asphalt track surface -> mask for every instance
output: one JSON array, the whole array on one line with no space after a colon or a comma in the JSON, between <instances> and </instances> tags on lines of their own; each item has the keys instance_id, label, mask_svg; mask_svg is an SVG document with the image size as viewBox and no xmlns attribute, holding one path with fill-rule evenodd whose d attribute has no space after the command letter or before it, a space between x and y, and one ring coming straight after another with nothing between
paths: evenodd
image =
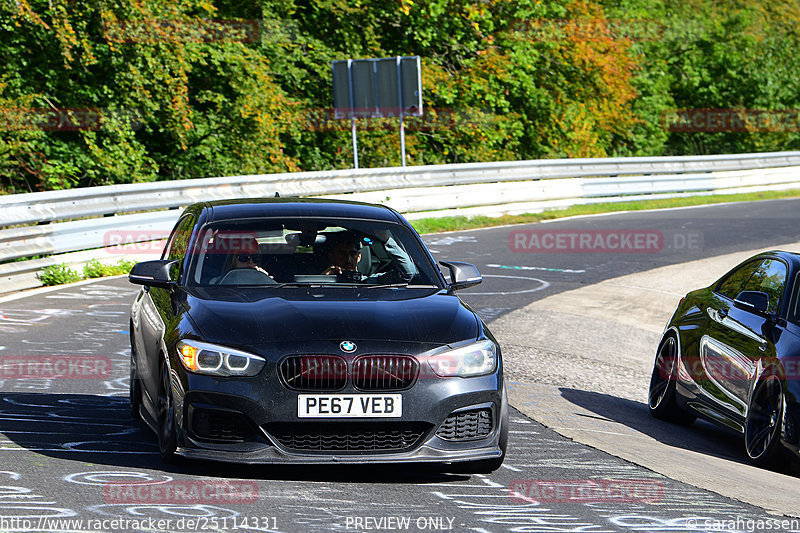
<instances>
[{"instance_id":1,"label":"asphalt track surface","mask_svg":"<svg viewBox=\"0 0 800 533\"><path fill-rule=\"evenodd\" d=\"M0 379L0 531L687 531L755 531L800 531L800 523L790 523L761 509L680 483L618 458L564 438L513 409L509 451L504 467L489 476L442 475L424 467L253 467L197 462L165 467L158 458L153 433L132 421L128 413L128 310L136 290L122 278L66 287L0 302L0 362L11 356L85 355L110 366L91 379ZM800 240L798 199L569 219L550 223L425 236L425 240L438 258L474 262L484 275L484 284L462 292L462 297L488 321L549 295L626 274L715 255ZM513 247L519 230L543 232L597 231L603 236L627 231L661 235L660 246L643 252L551 250L544 253ZM205 487L215 486L226 480L231 491L197 493ZM586 480L595 480L604 491L585 492ZM721 448L730 444L719 434Z\"/></svg>"}]
</instances>

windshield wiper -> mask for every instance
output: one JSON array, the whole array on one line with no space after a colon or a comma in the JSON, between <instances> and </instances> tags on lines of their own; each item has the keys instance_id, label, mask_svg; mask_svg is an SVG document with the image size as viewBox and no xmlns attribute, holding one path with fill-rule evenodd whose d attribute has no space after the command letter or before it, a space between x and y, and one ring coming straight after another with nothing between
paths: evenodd
<instances>
[{"instance_id":1,"label":"windshield wiper","mask_svg":"<svg viewBox=\"0 0 800 533\"><path fill-rule=\"evenodd\" d=\"M291 287L363 287L367 285L360 283L352 283L330 282L287 282L275 284L265 285L263 286L276 288Z\"/></svg>"},{"instance_id":2,"label":"windshield wiper","mask_svg":"<svg viewBox=\"0 0 800 533\"><path fill-rule=\"evenodd\" d=\"M403 282L399 283L383 284L371 285L367 285L368 288L395 288L399 287L412 288L439 288L434 285L427 284L417 285L413 285L407 282Z\"/></svg>"}]
</instances>

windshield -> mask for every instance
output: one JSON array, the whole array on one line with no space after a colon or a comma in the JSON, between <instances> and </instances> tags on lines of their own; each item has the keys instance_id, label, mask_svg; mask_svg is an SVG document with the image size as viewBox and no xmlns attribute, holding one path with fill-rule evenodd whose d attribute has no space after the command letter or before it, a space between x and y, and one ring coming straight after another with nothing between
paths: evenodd
<instances>
[{"instance_id":1,"label":"windshield","mask_svg":"<svg viewBox=\"0 0 800 533\"><path fill-rule=\"evenodd\" d=\"M206 225L199 233L190 253L187 286L273 286L277 288L292 286L320 285L343 287L358 285L401 287L441 287L434 267L416 237L406 228L399 224L374 221L343 219L295 218L291 219L230 220Z\"/></svg>"}]
</instances>

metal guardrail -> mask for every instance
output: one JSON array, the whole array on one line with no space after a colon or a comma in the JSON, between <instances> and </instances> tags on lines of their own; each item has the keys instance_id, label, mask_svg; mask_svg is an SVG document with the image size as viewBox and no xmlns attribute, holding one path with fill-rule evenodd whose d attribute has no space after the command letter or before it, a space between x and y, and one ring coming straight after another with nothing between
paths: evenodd
<instances>
[{"instance_id":1,"label":"metal guardrail","mask_svg":"<svg viewBox=\"0 0 800 533\"><path fill-rule=\"evenodd\" d=\"M640 175L649 176L698 172L713 172L783 167L800 165L800 152L702 156L641 158L570 159L446 165L254 175L106 186L0 197L0 227L16 224L27 224L93 216L107 216L138 211L173 208L201 200L246 197L273 196L277 191L283 196L313 196L401 189L405 188L449 186L482 183L524 181L564 178L585 178Z\"/></svg>"},{"instance_id":2,"label":"metal guardrail","mask_svg":"<svg viewBox=\"0 0 800 533\"><path fill-rule=\"evenodd\" d=\"M414 218L452 214L452 210L468 215L514 213L575 204L682 195L800 187L800 151L727 155L643 158L568 159L311 172L213 178L106 186L59 191L0 196L0 262L37 255L62 254L41 259L0 264L0 293L38 285L34 273L51 264L86 260L87 252L72 257L69 253L106 247L123 242L149 241L168 232L180 212L176 209L197 201L248 197L297 196L322 196L385 203Z\"/></svg>"}]
</instances>

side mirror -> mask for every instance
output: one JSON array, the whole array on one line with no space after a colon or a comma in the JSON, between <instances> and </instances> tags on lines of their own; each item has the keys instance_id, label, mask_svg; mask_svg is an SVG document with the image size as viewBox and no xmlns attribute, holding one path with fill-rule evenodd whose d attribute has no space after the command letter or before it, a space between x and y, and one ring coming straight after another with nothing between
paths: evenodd
<instances>
[{"instance_id":1,"label":"side mirror","mask_svg":"<svg viewBox=\"0 0 800 533\"><path fill-rule=\"evenodd\" d=\"M764 315L767 311L769 303L769 297L766 293L758 291L741 291L734 301L734 307Z\"/></svg>"},{"instance_id":2,"label":"side mirror","mask_svg":"<svg viewBox=\"0 0 800 533\"><path fill-rule=\"evenodd\" d=\"M478 269L473 264L461 262L448 262L440 261L440 264L448 268L450 273L450 290L458 290L470 287L482 283L482 277Z\"/></svg>"},{"instance_id":3,"label":"side mirror","mask_svg":"<svg viewBox=\"0 0 800 533\"><path fill-rule=\"evenodd\" d=\"M167 289L171 289L175 286L175 282L170 279L170 268L179 261L173 260L152 260L138 263L134 265L129 274L129 282L136 284Z\"/></svg>"}]
</instances>

